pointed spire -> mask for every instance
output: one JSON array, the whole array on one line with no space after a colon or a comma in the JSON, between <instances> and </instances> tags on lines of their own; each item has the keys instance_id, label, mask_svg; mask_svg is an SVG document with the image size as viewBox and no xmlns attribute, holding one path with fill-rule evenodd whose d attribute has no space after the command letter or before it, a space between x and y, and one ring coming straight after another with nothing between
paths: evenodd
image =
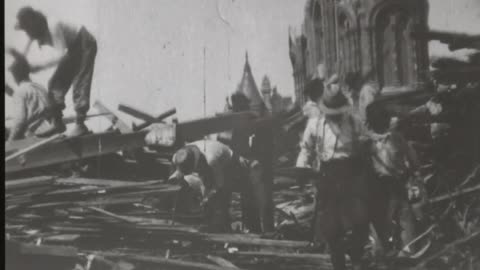
<instances>
[{"instance_id":1,"label":"pointed spire","mask_svg":"<svg viewBox=\"0 0 480 270\"><path fill-rule=\"evenodd\" d=\"M241 80L237 88L236 92L241 93L247 97L250 102L251 109L256 110L260 110L264 106L263 101L259 92L256 84L249 64L248 55L248 51L246 51L245 56L245 61L244 72Z\"/></svg>"},{"instance_id":2,"label":"pointed spire","mask_svg":"<svg viewBox=\"0 0 480 270\"><path fill-rule=\"evenodd\" d=\"M248 56L248 51L246 51L245 54L245 59L244 72L250 72L251 70L249 63Z\"/></svg>"}]
</instances>

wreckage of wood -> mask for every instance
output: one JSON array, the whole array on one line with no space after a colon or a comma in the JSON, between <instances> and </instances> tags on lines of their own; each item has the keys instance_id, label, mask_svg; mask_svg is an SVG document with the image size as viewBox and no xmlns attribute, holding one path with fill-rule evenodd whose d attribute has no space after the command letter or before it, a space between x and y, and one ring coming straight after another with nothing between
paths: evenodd
<instances>
[{"instance_id":1,"label":"wreckage of wood","mask_svg":"<svg viewBox=\"0 0 480 270\"><path fill-rule=\"evenodd\" d=\"M8 162L25 154L32 151L37 149L49 143L58 139L63 138L66 136L62 134L57 134L55 135L40 141L14 153L5 158L5 162Z\"/></svg>"},{"instance_id":2,"label":"wreckage of wood","mask_svg":"<svg viewBox=\"0 0 480 270\"><path fill-rule=\"evenodd\" d=\"M461 239L456 240L446 245L440 250L434 254L422 260L416 265L415 270L419 270L424 269L427 264L432 261L436 259L445 253L452 249L461 245L463 245L471 243L475 241L479 241L480 239L480 231L477 231Z\"/></svg>"},{"instance_id":3,"label":"wreckage of wood","mask_svg":"<svg viewBox=\"0 0 480 270\"><path fill-rule=\"evenodd\" d=\"M256 235L236 234L203 234L203 239L201 240L206 242L221 243L227 243L233 245L258 246L272 247L285 248L304 248L309 246L309 242L305 241L278 240L268 239L263 239Z\"/></svg>"},{"instance_id":4,"label":"wreckage of wood","mask_svg":"<svg viewBox=\"0 0 480 270\"><path fill-rule=\"evenodd\" d=\"M9 157L5 163L5 173L10 173L62 163L74 161L127 150L139 149L145 146L145 137L148 132L146 129L140 131L122 134L117 132L109 132L94 134L90 134L85 136L68 138L56 141L49 137L48 142L29 139L13 142L11 146L6 146L5 152L14 156ZM203 138L206 135L216 133L235 128L246 128L254 124L252 120L256 116L251 112L243 112L221 115L221 116L199 119L176 124L176 134L184 141L192 141ZM22 162L15 158L22 155Z\"/></svg>"},{"instance_id":5,"label":"wreckage of wood","mask_svg":"<svg viewBox=\"0 0 480 270\"><path fill-rule=\"evenodd\" d=\"M31 188L39 186L47 185L52 184L55 182L55 177L51 176L38 176L34 177L15 180L6 181L5 184L5 188L6 192L11 192L20 189Z\"/></svg>"},{"instance_id":6,"label":"wreckage of wood","mask_svg":"<svg viewBox=\"0 0 480 270\"><path fill-rule=\"evenodd\" d=\"M97 254L107 258L123 259L127 261L131 261L136 262L157 265L167 269L192 270L237 270L240 268L233 267L229 267L212 265L203 263L192 262L182 261L184 260L169 259L158 257L139 255L110 253L102 252Z\"/></svg>"},{"instance_id":7,"label":"wreckage of wood","mask_svg":"<svg viewBox=\"0 0 480 270\"><path fill-rule=\"evenodd\" d=\"M473 187L465 188L461 190L447 194L441 195L428 200L427 203L428 204L438 203L439 202L450 199L453 199L460 196L468 194L473 192L480 191L480 184L478 185Z\"/></svg>"}]
</instances>

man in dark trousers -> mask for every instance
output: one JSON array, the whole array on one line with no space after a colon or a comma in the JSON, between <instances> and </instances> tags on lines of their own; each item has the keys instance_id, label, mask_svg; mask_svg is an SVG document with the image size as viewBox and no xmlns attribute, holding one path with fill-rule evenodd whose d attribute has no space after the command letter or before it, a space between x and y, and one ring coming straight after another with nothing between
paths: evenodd
<instances>
[{"instance_id":1,"label":"man in dark trousers","mask_svg":"<svg viewBox=\"0 0 480 270\"><path fill-rule=\"evenodd\" d=\"M364 177L362 177L361 145L364 134L363 124L352 114L352 109L339 87L338 76L334 75L325 84L326 88L319 106L322 113L320 117L309 118L304 134L299 155L297 161L297 167L303 167L312 168L319 172L319 178L315 181L316 191L316 214L318 230L327 241L330 249L332 263L335 270L345 270L345 254L349 253L352 263L353 269L363 269L362 260L364 246L368 237L369 222L367 208L368 192Z\"/></svg>"},{"instance_id":2,"label":"man in dark trousers","mask_svg":"<svg viewBox=\"0 0 480 270\"><path fill-rule=\"evenodd\" d=\"M62 118L65 107L65 95L71 86L73 89L73 101L77 117L75 126L70 135L71 136L78 136L88 133L88 129L84 123L90 104L90 96L94 64L97 51L97 45L96 40L92 35L85 27L76 25L65 21L60 21L49 18L39 11L28 6L20 9L17 15L17 20L16 29L25 31L30 40L27 47L27 51L33 41L37 41L39 46L47 45L53 48L55 52L52 57L43 61L35 63L30 63L32 72L39 71L57 65L56 71L50 79L48 87L53 103L52 111L54 119L52 128L44 132L43 136L48 136L57 133L65 132L66 128Z\"/></svg>"}]
</instances>

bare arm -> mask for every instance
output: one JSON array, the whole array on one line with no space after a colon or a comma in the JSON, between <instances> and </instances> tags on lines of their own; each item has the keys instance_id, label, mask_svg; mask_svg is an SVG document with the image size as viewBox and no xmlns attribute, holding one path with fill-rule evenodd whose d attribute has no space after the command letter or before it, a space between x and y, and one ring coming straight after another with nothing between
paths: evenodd
<instances>
[{"instance_id":1,"label":"bare arm","mask_svg":"<svg viewBox=\"0 0 480 270\"><path fill-rule=\"evenodd\" d=\"M301 149L296 162L296 167L302 167L311 168L313 159L314 159L315 155L316 144L314 134L318 121L317 117L309 120L305 129L302 140L300 144Z\"/></svg>"}]
</instances>

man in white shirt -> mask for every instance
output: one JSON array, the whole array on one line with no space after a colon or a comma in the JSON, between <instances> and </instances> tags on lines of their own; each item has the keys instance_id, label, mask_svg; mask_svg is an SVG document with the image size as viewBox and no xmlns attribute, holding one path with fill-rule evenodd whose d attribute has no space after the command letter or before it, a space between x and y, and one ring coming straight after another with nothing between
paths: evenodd
<instances>
[{"instance_id":1,"label":"man in white shirt","mask_svg":"<svg viewBox=\"0 0 480 270\"><path fill-rule=\"evenodd\" d=\"M316 226L327 242L330 248L332 263L335 269L345 269L345 254L347 250L346 245L343 240L346 235L351 240L349 253L354 269L362 269L362 263L363 247L368 237L367 186L362 176L361 151L362 139L364 135L364 129L362 123L351 113L352 109L339 87L338 76L334 75L326 82L324 93L319 105L322 115L314 118L310 118L307 124L301 144L301 149L297 161L297 167L310 167L321 173L315 183L317 191L316 200Z\"/></svg>"},{"instance_id":2,"label":"man in white shirt","mask_svg":"<svg viewBox=\"0 0 480 270\"><path fill-rule=\"evenodd\" d=\"M51 95L53 106L52 110L54 119L52 128L43 134L45 136L65 131L65 125L62 120L62 115L65 108L65 96L71 85L73 89L73 101L77 117L75 126L70 135L77 136L88 133L88 129L84 123L89 107L91 86L95 59L97 51L97 44L95 38L89 33L85 27L76 25L62 21L57 21L47 17L39 11L28 6L20 9L17 15L17 23L15 28L19 30L24 30L30 39L29 47L33 41L37 41L39 46L47 45L53 47L55 51L52 57L44 61L36 63L30 63L32 72L39 71L57 65L56 70L49 82L49 94Z\"/></svg>"},{"instance_id":3,"label":"man in white shirt","mask_svg":"<svg viewBox=\"0 0 480 270\"><path fill-rule=\"evenodd\" d=\"M30 69L29 64L24 56L13 50L9 52L13 56L14 60L9 70L14 80L16 85L6 86L11 88L12 92L13 105L12 120L12 124L9 132L8 141L16 140L35 135L35 132L42 129L48 129L48 125L46 121L50 119L51 102L46 89L42 86L30 80Z\"/></svg>"}]
</instances>

